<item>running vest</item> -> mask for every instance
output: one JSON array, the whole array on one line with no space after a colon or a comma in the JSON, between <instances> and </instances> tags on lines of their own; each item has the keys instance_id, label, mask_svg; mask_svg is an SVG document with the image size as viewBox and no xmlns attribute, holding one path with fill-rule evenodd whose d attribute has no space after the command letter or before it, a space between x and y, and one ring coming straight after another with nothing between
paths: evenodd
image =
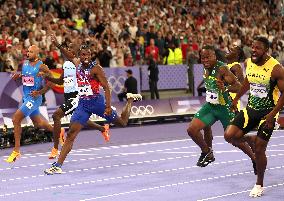
<instances>
[{"instance_id":1,"label":"running vest","mask_svg":"<svg viewBox=\"0 0 284 201\"><path fill-rule=\"evenodd\" d=\"M44 63L42 61L38 61L34 66L30 65L30 62L27 60L25 60L23 64L22 70L22 74L23 92L23 98L31 97L30 94L31 92L35 90L40 90L42 87L43 78L39 76L38 75L40 69L40 65Z\"/></svg>"},{"instance_id":2,"label":"running vest","mask_svg":"<svg viewBox=\"0 0 284 201\"><path fill-rule=\"evenodd\" d=\"M71 62L69 61L65 61L63 65L64 75L64 93L69 93L78 91L77 85L76 74L76 69L75 65Z\"/></svg>"},{"instance_id":3,"label":"running vest","mask_svg":"<svg viewBox=\"0 0 284 201\"><path fill-rule=\"evenodd\" d=\"M78 93L80 96L80 98L87 98L95 96L100 93L99 92L100 86L100 82L99 82L92 77L90 76L90 72L93 67L95 67L96 63L96 61L93 61L86 70L82 66L82 64L79 64L77 71L77 77L78 89Z\"/></svg>"},{"instance_id":4,"label":"running vest","mask_svg":"<svg viewBox=\"0 0 284 201\"><path fill-rule=\"evenodd\" d=\"M277 86L277 82L271 80L271 74L274 67L275 66L280 63L277 60L272 57L270 57L270 58L264 65L260 66L257 65L252 62L250 57L247 61L246 75L248 80L250 84L250 90L248 102L248 107L249 107L256 110L261 110L272 109L276 104L279 98L280 94L279 90Z\"/></svg>"},{"instance_id":5,"label":"running vest","mask_svg":"<svg viewBox=\"0 0 284 201\"><path fill-rule=\"evenodd\" d=\"M206 91L206 101L212 104L216 104L225 105L229 107L231 106L231 102L232 100L228 92L222 92L218 87L216 82L218 73L220 67L225 66L226 66L225 63L218 61L217 60L217 64L213 68L210 75L206 76L206 69L204 69L204 75L203 75Z\"/></svg>"}]
</instances>

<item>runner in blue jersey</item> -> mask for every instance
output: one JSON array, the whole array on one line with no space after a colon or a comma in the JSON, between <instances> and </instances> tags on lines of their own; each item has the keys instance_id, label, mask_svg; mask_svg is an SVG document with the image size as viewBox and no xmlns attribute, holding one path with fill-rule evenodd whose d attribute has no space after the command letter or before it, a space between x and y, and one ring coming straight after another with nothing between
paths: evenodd
<instances>
[{"instance_id":1,"label":"runner in blue jersey","mask_svg":"<svg viewBox=\"0 0 284 201\"><path fill-rule=\"evenodd\" d=\"M27 57L28 60L24 61L22 69L22 73L17 73L12 75L12 79L16 80L17 79L22 78L23 88L23 103L19 109L15 113L12 120L13 122L14 130L15 146L13 151L6 161L6 162L10 163L15 161L16 159L20 157L20 142L22 129L21 128L21 123L24 118L29 116L31 119L35 127L43 128L51 132L52 132L53 128L48 122L47 120L42 117L40 113L39 108L42 102L42 94L47 90L43 85L43 80L41 77L37 76L39 71L45 69L49 68L41 62L38 57L39 51L39 47L33 45L28 48Z\"/></svg>"},{"instance_id":2,"label":"runner in blue jersey","mask_svg":"<svg viewBox=\"0 0 284 201\"><path fill-rule=\"evenodd\" d=\"M80 96L79 104L72 116L67 137L64 144L59 156L57 162L53 163L51 167L45 170L44 172L49 175L62 173L61 167L64 161L68 154L71 150L75 139L79 133L82 128L87 125L87 121L92 114L95 114L106 119L109 122L111 122L118 126L124 127L127 126L128 120L130 115L132 104L134 100L141 100L142 96L139 94L127 94L127 102L120 116L118 116L116 111L111 105L111 94L109 86L103 68L94 61L91 61L91 51L88 46L82 45L79 51L80 59L80 63L77 68L77 74L78 92ZM105 92L105 96L99 92L100 86L102 86Z\"/></svg>"}]
</instances>

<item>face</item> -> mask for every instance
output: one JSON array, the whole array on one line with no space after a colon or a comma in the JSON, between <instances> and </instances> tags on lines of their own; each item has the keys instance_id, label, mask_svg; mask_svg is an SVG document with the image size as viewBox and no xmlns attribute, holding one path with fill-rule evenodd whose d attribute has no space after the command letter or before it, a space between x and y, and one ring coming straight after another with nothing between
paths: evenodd
<instances>
[{"instance_id":1,"label":"face","mask_svg":"<svg viewBox=\"0 0 284 201\"><path fill-rule=\"evenodd\" d=\"M82 49L80 52L80 62L85 66L89 65L89 64L91 61L91 53L90 49Z\"/></svg>"},{"instance_id":2,"label":"face","mask_svg":"<svg viewBox=\"0 0 284 201\"><path fill-rule=\"evenodd\" d=\"M217 59L216 61L216 56L214 50L207 49L203 49L201 52L201 63L205 66L203 67L207 69L209 68L213 68L216 63Z\"/></svg>"},{"instance_id":3,"label":"face","mask_svg":"<svg viewBox=\"0 0 284 201\"><path fill-rule=\"evenodd\" d=\"M39 51L37 47L35 46L30 46L28 49L27 55L27 59L31 61L33 61L37 58Z\"/></svg>"},{"instance_id":4,"label":"face","mask_svg":"<svg viewBox=\"0 0 284 201\"><path fill-rule=\"evenodd\" d=\"M262 42L258 41L253 41L251 49L252 49L251 56L251 58L252 62L257 64L258 63L262 61L264 57L267 52L267 50Z\"/></svg>"}]
</instances>

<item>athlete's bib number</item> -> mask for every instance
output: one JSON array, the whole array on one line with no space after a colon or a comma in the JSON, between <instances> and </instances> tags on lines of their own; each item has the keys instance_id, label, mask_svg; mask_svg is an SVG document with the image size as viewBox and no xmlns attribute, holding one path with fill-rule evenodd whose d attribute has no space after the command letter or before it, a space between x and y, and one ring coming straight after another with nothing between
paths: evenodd
<instances>
[{"instance_id":1,"label":"athlete's bib number","mask_svg":"<svg viewBox=\"0 0 284 201\"><path fill-rule=\"evenodd\" d=\"M206 102L208 102L212 104L219 104L219 97L218 93L213 92L209 91L206 91Z\"/></svg>"},{"instance_id":2,"label":"athlete's bib number","mask_svg":"<svg viewBox=\"0 0 284 201\"><path fill-rule=\"evenodd\" d=\"M23 75L22 80L23 85L28 86L34 86L34 77L28 76L24 76Z\"/></svg>"},{"instance_id":3,"label":"athlete's bib number","mask_svg":"<svg viewBox=\"0 0 284 201\"><path fill-rule=\"evenodd\" d=\"M26 106L29 110L30 109L33 107L33 102L32 104L29 100L26 104Z\"/></svg>"},{"instance_id":4,"label":"athlete's bib number","mask_svg":"<svg viewBox=\"0 0 284 201\"><path fill-rule=\"evenodd\" d=\"M84 85L86 86L82 86L78 87L80 97L81 96L89 96L93 95L93 92L90 85Z\"/></svg>"},{"instance_id":5,"label":"athlete's bib number","mask_svg":"<svg viewBox=\"0 0 284 201\"><path fill-rule=\"evenodd\" d=\"M64 86L69 87L75 86L74 85L74 77L73 76L71 77L65 77L64 80Z\"/></svg>"},{"instance_id":6,"label":"athlete's bib number","mask_svg":"<svg viewBox=\"0 0 284 201\"><path fill-rule=\"evenodd\" d=\"M268 93L265 85L257 84L254 83L250 84L250 93L251 95L256 97L263 98L267 97Z\"/></svg>"}]
</instances>

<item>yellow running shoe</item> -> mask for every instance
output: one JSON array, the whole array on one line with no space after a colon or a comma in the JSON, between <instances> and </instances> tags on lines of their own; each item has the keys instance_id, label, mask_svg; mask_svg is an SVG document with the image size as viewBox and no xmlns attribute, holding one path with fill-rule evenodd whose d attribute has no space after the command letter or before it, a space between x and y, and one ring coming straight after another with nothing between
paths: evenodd
<instances>
[{"instance_id":1,"label":"yellow running shoe","mask_svg":"<svg viewBox=\"0 0 284 201\"><path fill-rule=\"evenodd\" d=\"M11 154L5 161L9 163L15 162L17 158L18 159L21 155L21 153L16 151L13 151Z\"/></svg>"},{"instance_id":2,"label":"yellow running shoe","mask_svg":"<svg viewBox=\"0 0 284 201\"><path fill-rule=\"evenodd\" d=\"M52 150L49 156L49 159L55 159L58 155L58 149L52 148Z\"/></svg>"},{"instance_id":3,"label":"yellow running shoe","mask_svg":"<svg viewBox=\"0 0 284 201\"><path fill-rule=\"evenodd\" d=\"M65 133L65 129L63 128L61 128L61 130L59 138L59 142L61 146L63 146L65 141L65 137L64 139L65 135L64 137Z\"/></svg>"},{"instance_id":4,"label":"yellow running shoe","mask_svg":"<svg viewBox=\"0 0 284 201\"><path fill-rule=\"evenodd\" d=\"M109 124L106 124L103 126L105 130L102 132L101 132L104 138L105 142L108 142L110 139L109 128Z\"/></svg>"}]
</instances>

